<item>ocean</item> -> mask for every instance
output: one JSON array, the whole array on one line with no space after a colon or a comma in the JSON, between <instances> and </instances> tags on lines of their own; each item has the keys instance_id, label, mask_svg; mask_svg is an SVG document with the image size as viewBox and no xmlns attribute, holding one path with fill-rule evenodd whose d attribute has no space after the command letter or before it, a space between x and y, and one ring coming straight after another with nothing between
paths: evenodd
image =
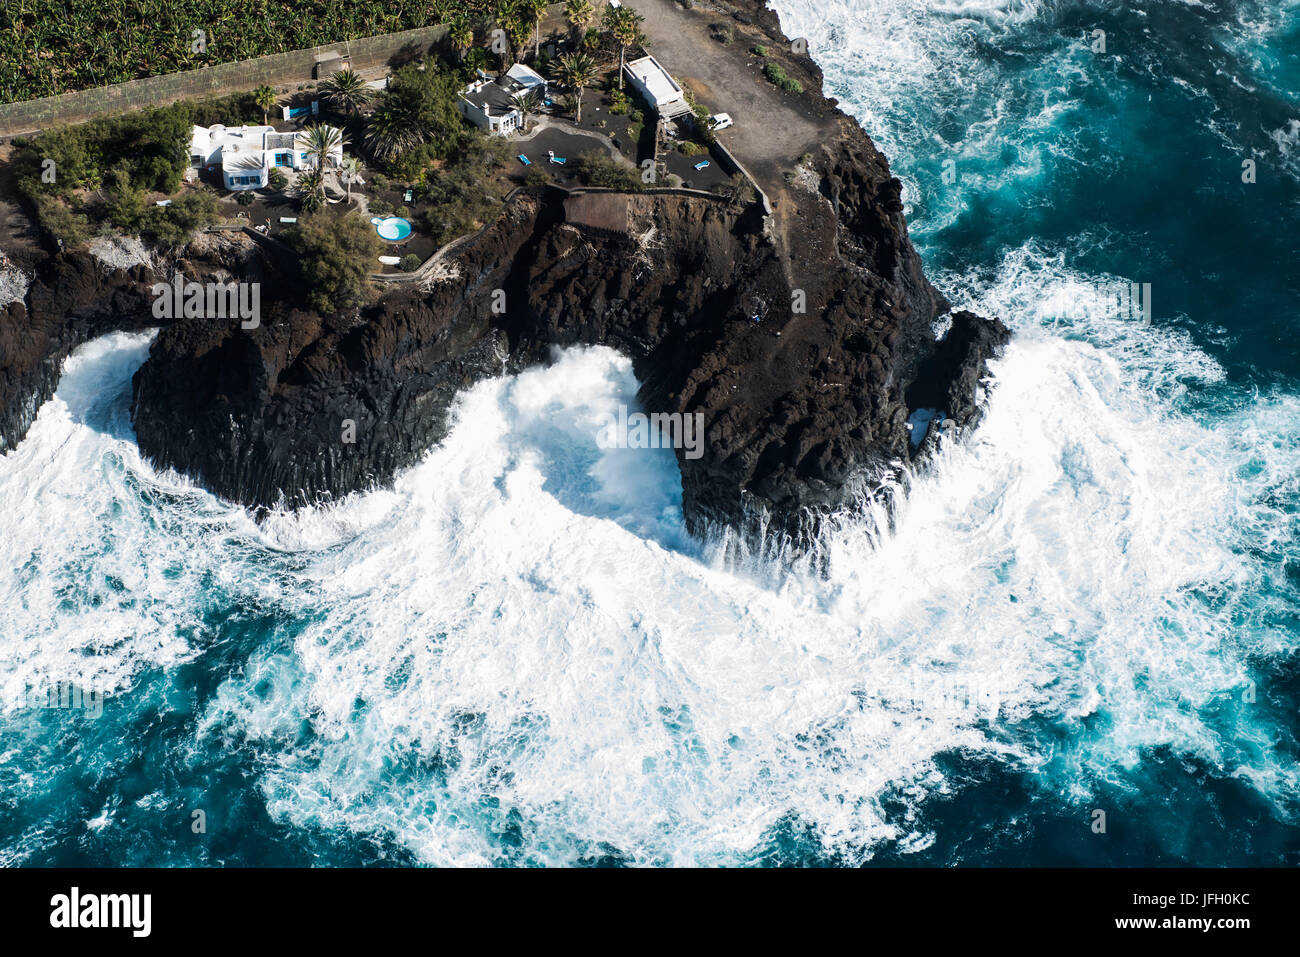
<instances>
[{"instance_id":1,"label":"ocean","mask_svg":"<svg viewBox=\"0 0 1300 957\"><path fill-rule=\"evenodd\" d=\"M567 349L551 366L480 384L460 398L449 438L387 488L263 522L141 459L129 420L130 378L148 351L148 335L111 335L80 348L24 442L0 459L0 865L1300 865L1300 347L1300 2L777 0L785 33L805 37L841 107L859 119L902 179L910 230L931 279L958 306L1003 318L1016 337L994 368L985 423L968 442L943 446L931 471L899 477L896 515L868 501L833 530L824 570L743 560L684 531L673 451L602 447L599 429L638 389L628 361L606 348ZM47 707L69 686L104 692L96 707ZM1112 308L1111 292L1136 288L1144 310Z\"/></svg>"}]
</instances>

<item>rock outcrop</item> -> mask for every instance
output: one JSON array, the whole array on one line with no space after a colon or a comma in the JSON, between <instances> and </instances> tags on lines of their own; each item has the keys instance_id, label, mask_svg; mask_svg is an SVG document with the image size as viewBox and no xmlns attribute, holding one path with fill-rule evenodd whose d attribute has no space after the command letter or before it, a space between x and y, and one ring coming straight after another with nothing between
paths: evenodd
<instances>
[{"instance_id":1,"label":"rock outcrop","mask_svg":"<svg viewBox=\"0 0 1300 957\"><path fill-rule=\"evenodd\" d=\"M605 344L632 358L646 411L704 415L703 456L678 455L687 523L697 533L716 525L804 545L817 533L818 522L896 463L909 461L929 448L912 442L908 418L922 408L960 429L977 423L979 383L1008 334L1000 322L958 312L941 340L931 330L950 305L926 280L903 219L900 183L859 126L817 96L834 131L817 155L805 156L766 216L762 204L669 191L567 195L558 189L516 193L496 219L449 257L449 276L431 284L404 284L354 314L324 318L299 306L289 282L264 282L261 325L246 330L237 319L182 318L163 327L135 380L132 412L141 449L154 462L191 475L221 496L255 507L307 504L386 482L441 440L455 394L482 379L545 361L554 345ZM0 311L0 438L11 447L53 389L61 360L74 345L110 329L153 324L147 290L174 266L189 278L273 279L276 270L259 255L205 251L166 267L106 271L87 255L61 255L41 265L24 301Z\"/></svg>"}]
</instances>

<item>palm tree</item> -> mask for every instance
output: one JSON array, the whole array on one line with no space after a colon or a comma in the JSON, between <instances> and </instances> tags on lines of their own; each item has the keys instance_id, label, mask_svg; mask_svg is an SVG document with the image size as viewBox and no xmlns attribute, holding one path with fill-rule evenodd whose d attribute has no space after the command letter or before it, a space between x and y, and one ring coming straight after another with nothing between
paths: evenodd
<instances>
[{"instance_id":1,"label":"palm tree","mask_svg":"<svg viewBox=\"0 0 1300 957\"><path fill-rule=\"evenodd\" d=\"M500 0L495 15L495 19L498 25L505 33L509 41L510 49L507 54L503 54L503 69L508 56L513 60L515 52L526 40L528 35L531 31L530 22L521 10L519 0Z\"/></svg>"},{"instance_id":2,"label":"palm tree","mask_svg":"<svg viewBox=\"0 0 1300 957\"><path fill-rule=\"evenodd\" d=\"M565 0L565 13L567 21L571 27L575 38L579 38L594 15L594 10L590 0Z\"/></svg>"},{"instance_id":3,"label":"palm tree","mask_svg":"<svg viewBox=\"0 0 1300 957\"><path fill-rule=\"evenodd\" d=\"M456 51L459 59L463 61L467 52L473 44L474 40L473 26L468 19L461 18L452 22L449 28L448 38Z\"/></svg>"},{"instance_id":4,"label":"palm tree","mask_svg":"<svg viewBox=\"0 0 1300 957\"><path fill-rule=\"evenodd\" d=\"M322 208L327 201L323 171L319 168L314 168L301 174L298 178L296 186L297 192L303 208L308 212L314 212Z\"/></svg>"},{"instance_id":5,"label":"palm tree","mask_svg":"<svg viewBox=\"0 0 1300 957\"><path fill-rule=\"evenodd\" d=\"M598 72L596 61L591 55L582 52L564 54L555 61L551 71L554 80L575 91L576 99L576 109L575 122L581 122L581 101L583 89L595 82Z\"/></svg>"},{"instance_id":6,"label":"palm tree","mask_svg":"<svg viewBox=\"0 0 1300 957\"><path fill-rule=\"evenodd\" d=\"M530 116L541 108L543 100L542 92L536 88L530 88L519 92L512 97L515 104L520 110L524 117L525 123Z\"/></svg>"},{"instance_id":7,"label":"palm tree","mask_svg":"<svg viewBox=\"0 0 1300 957\"><path fill-rule=\"evenodd\" d=\"M619 89L624 89L624 72L625 52L627 47L641 40L640 24L644 22L644 18L628 7L608 7L604 16L604 25L620 46Z\"/></svg>"},{"instance_id":8,"label":"palm tree","mask_svg":"<svg viewBox=\"0 0 1300 957\"><path fill-rule=\"evenodd\" d=\"M546 11L547 5L547 0L518 0L522 15L526 21L531 21L535 44L534 55L534 61L540 56L540 22Z\"/></svg>"},{"instance_id":9,"label":"palm tree","mask_svg":"<svg viewBox=\"0 0 1300 957\"><path fill-rule=\"evenodd\" d=\"M354 156L345 156L340 164L341 178L346 186L347 200L350 203L351 186L356 182L360 175L361 164L359 159Z\"/></svg>"},{"instance_id":10,"label":"palm tree","mask_svg":"<svg viewBox=\"0 0 1300 957\"><path fill-rule=\"evenodd\" d=\"M268 121L269 110L275 106L277 98L274 90L268 86L264 85L257 88L253 94L254 103L263 113L263 120L264 126Z\"/></svg>"},{"instance_id":11,"label":"palm tree","mask_svg":"<svg viewBox=\"0 0 1300 957\"><path fill-rule=\"evenodd\" d=\"M370 101L374 94L359 75L349 68L337 71L320 83L319 90L321 98L329 109L346 116L356 116Z\"/></svg>"},{"instance_id":12,"label":"palm tree","mask_svg":"<svg viewBox=\"0 0 1300 957\"><path fill-rule=\"evenodd\" d=\"M368 122L365 143L366 148L375 159L381 162L387 162L395 159L408 150L421 142L421 136L412 124L406 113L394 105L382 104L371 116Z\"/></svg>"},{"instance_id":13,"label":"palm tree","mask_svg":"<svg viewBox=\"0 0 1300 957\"><path fill-rule=\"evenodd\" d=\"M526 43L532 30L531 25L531 18L525 6L528 0L520 0L515 4L516 8L508 30L512 49L517 59L522 59L522 55L518 52L526 47Z\"/></svg>"},{"instance_id":14,"label":"palm tree","mask_svg":"<svg viewBox=\"0 0 1300 957\"><path fill-rule=\"evenodd\" d=\"M332 154L347 145L347 140L343 131L338 128L324 124L311 124L305 127L301 135L304 141L303 149L309 160L313 160L315 167L323 172L332 164Z\"/></svg>"}]
</instances>

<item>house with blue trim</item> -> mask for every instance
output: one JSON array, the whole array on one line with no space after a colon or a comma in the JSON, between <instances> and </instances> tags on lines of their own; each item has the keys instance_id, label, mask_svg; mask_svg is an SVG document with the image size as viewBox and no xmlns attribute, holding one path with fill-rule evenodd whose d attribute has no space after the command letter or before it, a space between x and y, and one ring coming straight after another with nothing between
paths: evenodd
<instances>
[{"instance_id":1,"label":"house with blue trim","mask_svg":"<svg viewBox=\"0 0 1300 957\"><path fill-rule=\"evenodd\" d=\"M195 170L221 168L223 182L227 189L237 191L264 188L268 185L269 171L275 167L294 172L312 168L316 161L307 154L307 135L302 131L279 132L273 126L254 126L228 127L218 124L207 128L193 126L190 148L190 165ZM330 154L331 163L337 167L344 156L341 143Z\"/></svg>"}]
</instances>

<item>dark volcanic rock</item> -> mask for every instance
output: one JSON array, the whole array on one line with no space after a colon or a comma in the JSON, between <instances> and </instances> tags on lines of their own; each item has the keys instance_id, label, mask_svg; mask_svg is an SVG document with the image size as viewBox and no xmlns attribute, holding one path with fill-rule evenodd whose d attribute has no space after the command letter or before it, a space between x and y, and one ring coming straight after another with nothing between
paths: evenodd
<instances>
[{"instance_id":1,"label":"dark volcanic rock","mask_svg":"<svg viewBox=\"0 0 1300 957\"><path fill-rule=\"evenodd\" d=\"M12 448L26 434L40 407L55 391L65 357L77 346L107 332L154 326L148 287L154 280L150 270L142 265L110 272L88 253L69 253L40 262L25 298L0 309L0 452Z\"/></svg>"},{"instance_id":2,"label":"dark volcanic rock","mask_svg":"<svg viewBox=\"0 0 1300 957\"><path fill-rule=\"evenodd\" d=\"M281 309L254 331L201 319L181 320L162 332L135 382L134 416L142 450L157 462L197 476L218 494L253 505L303 504L386 481L442 437L455 393L486 376L544 361L554 345L607 344L632 358L647 410L704 414L704 456L689 460L679 451L685 511L692 530L716 523L755 532L761 526L801 538L853 488L911 454L906 424L910 409L928 403L964 425L974 421L976 387L986 360L1007 338L1001 324L958 313L948 337L936 346L930 324L948 305L926 281L903 225L898 184L864 134L846 122L843 138L815 160L817 182L790 215L765 222L759 206L667 193L589 195L578 204L558 193L515 196L498 220L454 255L457 275L424 292L404 287L351 319L326 322L309 312ZM506 313L492 313L494 290L505 292Z\"/></svg>"},{"instance_id":3,"label":"dark volcanic rock","mask_svg":"<svg viewBox=\"0 0 1300 957\"><path fill-rule=\"evenodd\" d=\"M765 217L762 206L671 192L516 195L492 223L448 258L453 274L423 288L405 284L355 315L323 317L296 307L286 282L264 282L261 326L243 330L237 320L180 319L162 329L135 380L132 411L141 450L156 463L190 474L219 495L253 506L302 505L388 481L442 438L455 394L479 380L545 361L554 345L607 344L632 358L646 411L704 415L704 455L690 460L679 450L684 512L693 532L719 525L740 530L743 540L806 545L825 516L899 464L928 453L932 439L913 451L906 422L916 408L934 409L960 429L977 423L979 383L1008 334L1000 322L958 312L940 342L931 328L950 306L925 278L902 217L901 185L862 129L811 90L806 98L829 133L818 155L806 156ZM109 274L87 256L61 256L43 265L25 301L0 311L0 437L8 448L25 432L70 349L95 334L152 323L147 289L157 278L145 267ZM206 250L178 267L193 278L276 278L262 258ZM756 28L779 38L775 14L747 0ZM809 59L806 74L819 84L820 74ZM504 293L505 312L492 311Z\"/></svg>"}]
</instances>

